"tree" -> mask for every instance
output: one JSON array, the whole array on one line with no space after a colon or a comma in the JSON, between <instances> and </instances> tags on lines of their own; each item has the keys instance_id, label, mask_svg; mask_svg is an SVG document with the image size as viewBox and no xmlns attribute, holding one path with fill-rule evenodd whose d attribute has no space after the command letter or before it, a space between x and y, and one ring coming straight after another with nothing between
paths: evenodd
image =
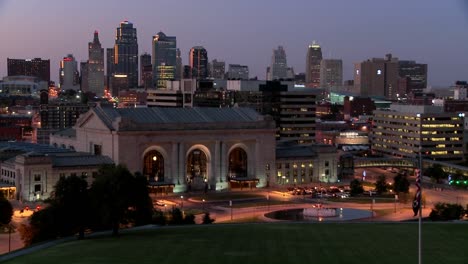
<instances>
[{"instance_id":1,"label":"tree","mask_svg":"<svg viewBox=\"0 0 468 264\"><path fill-rule=\"evenodd\" d=\"M387 192L387 186L386 177L384 175L380 175L377 180L376 182L376 186L375 188L377 193L380 194Z\"/></svg>"},{"instance_id":2,"label":"tree","mask_svg":"<svg viewBox=\"0 0 468 264\"><path fill-rule=\"evenodd\" d=\"M146 224L151 222L152 212L152 208L151 201L149 197L146 182L140 176L134 177L126 167L122 165L104 165L100 170L91 187L90 192L90 196L93 203L93 210L97 217L94 223L94 228L112 228L112 234L117 236L120 224Z\"/></svg>"},{"instance_id":3,"label":"tree","mask_svg":"<svg viewBox=\"0 0 468 264\"><path fill-rule=\"evenodd\" d=\"M410 184L408 180L406 175L399 174L394 177L394 189L397 194L402 193L408 193L409 191L409 186Z\"/></svg>"},{"instance_id":4,"label":"tree","mask_svg":"<svg viewBox=\"0 0 468 264\"><path fill-rule=\"evenodd\" d=\"M355 196L359 194L362 194L364 191L361 181L357 180L359 179L354 179L354 180L350 182L350 194L351 196Z\"/></svg>"},{"instance_id":5,"label":"tree","mask_svg":"<svg viewBox=\"0 0 468 264\"><path fill-rule=\"evenodd\" d=\"M438 202L432 210L429 216L432 221L442 221L457 220L462 218L464 214L464 211L462 206L458 204L439 203Z\"/></svg>"},{"instance_id":6,"label":"tree","mask_svg":"<svg viewBox=\"0 0 468 264\"><path fill-rule=\"evenodd\" d=\"M82 239L84 236L84 231L89 222L90 214L90 207L87 181L83 177L73 176L61 177L54 187L54 192L52 197L50 200L51 206L57 207L59 218L63 218L63 226L66 228L60 232L62 235L79 233L78 239Z\"/></svg>"},{"instance_id":7,"label":"tree","mask_svg":"<svg viewBox=\"0 0 468 264\"><path fill-rule=\"evenodd\" d=\"M440 183L441 178L442 179L444 179L447 177L447 173L443 170L441 165L439 164L434 164L434 165L424 171L424 173L427 177L428 176L433 179L436 183Z\"/></svg>"},{"instance_id":8,"label":"tree","mask_svg":"<svg viewBox=\"0 0 468 264\"><path fill-rule=\"evenodd\" d=\"M0 224L4 224L5 225L10 223L13 215L13 208L10 202L4 197L2 192L0 192Z\"/></svg>"},{"instance_id":9,"label":"tree","mask_svg":"<svg viewBox=\"0 0 468 264\"><path fill-rule=\"evenodd\" d=\"M207 211L204 215L203 219L202 220L202 224L211 224L216 220L211 218L210 219L210 215Z\"/></svg>"}]
</instances>

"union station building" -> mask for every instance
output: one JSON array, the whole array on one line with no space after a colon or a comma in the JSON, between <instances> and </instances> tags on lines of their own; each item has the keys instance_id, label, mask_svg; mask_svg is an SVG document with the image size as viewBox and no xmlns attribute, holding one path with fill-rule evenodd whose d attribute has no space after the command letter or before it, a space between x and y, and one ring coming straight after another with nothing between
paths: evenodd
<instances>
[{"instance_id":1,"label":"union station building","mask_svg":"<svg viewBox=\"0 0 468 264\"><path fill-rule=\"evenodd\" d=\"M193 190L222 190L237 186L264 187L276 182L273 178L276 174L275 155L276 144L275 139L276 130L274 121L268 116L263 116L249 108L116 108L98 106L81 115L74 127L51 135L50 141L52 146L100 155L107 156L117 164L125 164L131 172L140 172L149 179L150 186L156 189L162 189L166 191L181 192Z\"/></svg>"}]
</instances>

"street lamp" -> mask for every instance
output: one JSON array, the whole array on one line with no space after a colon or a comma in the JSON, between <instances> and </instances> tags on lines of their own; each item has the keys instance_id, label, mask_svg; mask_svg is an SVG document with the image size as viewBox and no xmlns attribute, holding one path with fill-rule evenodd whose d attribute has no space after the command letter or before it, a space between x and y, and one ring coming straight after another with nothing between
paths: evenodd
<instances>
[{"instance_id":1,"label":"street lamp","mask_svg":"<svg viewBox=\"0 0 468 264\"><path fill-rule=\"evenodd\" d=\"M202 199L202 204L203 202L202 208L203 206L203 211L205 211L205 199Z\"/></svg>"},{"instance_id":2,"label":"street lamp","mask_svg":"<svg viewBox=\"0 0 468 264\"><path fill-rule=\"evenodd\" d=\"M181 209L183 212L183 200L184 196L180 196L181 202Z\"/></svg>"}]
</instances>

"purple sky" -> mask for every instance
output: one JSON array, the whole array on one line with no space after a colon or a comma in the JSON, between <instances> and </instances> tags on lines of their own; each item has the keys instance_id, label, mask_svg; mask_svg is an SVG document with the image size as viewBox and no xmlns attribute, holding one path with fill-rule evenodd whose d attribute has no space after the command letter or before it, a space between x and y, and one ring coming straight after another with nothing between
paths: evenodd
<instances>
[{"instance_id":1,"label":"purple sky","mask_svg":"<svg viewBox=\"0 0 468 264\"><path fill-rule=\"evenodd\" d=\"M0 34L2 41L0 48L0 75L6 75L6 58L51 58L51 78L57 81L59 60L70 52L80 61L87 60L87 43L92 40L92 35L95 29L100 32L100 39L104 49L113 46L115 30L121 20L129 19L137 29L140 53L151 52L151 37L161 30L177 37L178 47L182 50L184 64L188 63L188 52L191 46L202 45L208 50L209 60L216 59L250 66L251 75L264 79L266 66L270 63L273 48L284 45L289 65L294 67L295 72L304 72L307 47L314 39L320 44L325 58L343 58L345 80L351 78L353 63L373 57L382 57L388 52L399 58L415 60L429 65L429 84L433 86L447 86L458 80L468 80L468 5L463 1L417 0L412 1L404 0L381 1L369 0L352 1L346 0L243 0L231 1L209 0L140 0L136 1L106 0L81 0L77 1L59 0L0 0Z\"/></svg>"}]
</instances>

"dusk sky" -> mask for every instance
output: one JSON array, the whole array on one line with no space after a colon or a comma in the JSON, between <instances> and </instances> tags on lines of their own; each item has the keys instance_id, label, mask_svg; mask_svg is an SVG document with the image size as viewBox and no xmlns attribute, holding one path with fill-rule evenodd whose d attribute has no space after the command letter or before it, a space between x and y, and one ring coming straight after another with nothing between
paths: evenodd
<instances>
[{"instance_id":1,"label":"dusk sky","mask_svg":"<svg viewBox=\"0 0 468 264\"><path fill-rule=\"evenodd\" d=\"M151 37L161 30L168 35L177 36L177 44L182 52L184 64L188 64L188 53L191 46L202 45L207 49L209 60L216 59L235 64L249 65L251 75L264 79L267 65L271 62L272 49L280 45L285 47L288 63L297 72L304 72L307 47L314 39L322 46L324 58L342 58L344 67L344 79L351 79L353 63L391 53L396 57L428 64L429 86L449 86L456 80L468 80L468 6L465 1L417 0L413 1L403 0L382 1L370 0L351 1L347 0L248 0L227 1L217 0L125 0L82 0L78 1L58 0L0 0L0 33L2 40L0 51L0 74L5 77L7 58L30 58L39 57L51 59L51 79L58 81L58 67L60 59L71 52L79 62L87 60L87 43L91 41L94 30L98 30L104 48L113 47L115 31L121 20L130 20L138 30L139 53L151 52Z\"/></svg>"}]
</instances>

